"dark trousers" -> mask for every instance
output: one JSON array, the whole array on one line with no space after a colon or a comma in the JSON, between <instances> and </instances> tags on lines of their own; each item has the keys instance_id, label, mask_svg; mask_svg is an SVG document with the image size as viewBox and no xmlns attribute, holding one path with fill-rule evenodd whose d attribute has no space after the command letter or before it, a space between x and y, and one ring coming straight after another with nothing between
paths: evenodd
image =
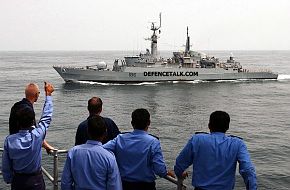
<instances>
[{"instance_id":1,"label":"dark trousers","mask_svg":"<svg viewBox=\"0 0 290 190\"><path fill-rule=\"evenodd\" d=\"M42 173L40 172L33 173L31 174L23 174L15 173L12 180L11 186L11 190L45 190L45 185Z\"/></svg>"},{"instance_id":2,"label":"dark trousers","mask_svg":"<svg viewBox=\"0 0 290 190\"><path fill-rule=\"evenodd\" d=\"M156 190L155 183L156 182L134 182L122 181L123 190Z\"/></svg>"}]
</instances>

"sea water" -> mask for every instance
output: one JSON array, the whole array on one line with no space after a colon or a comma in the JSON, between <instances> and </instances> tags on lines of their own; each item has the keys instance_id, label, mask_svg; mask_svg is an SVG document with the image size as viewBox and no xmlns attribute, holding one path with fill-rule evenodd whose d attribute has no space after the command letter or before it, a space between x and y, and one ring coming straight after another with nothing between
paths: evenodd
<instances>
[{"instance_id":1,"label":"sea water","mask_svg":"<svg viewBox=\"0 0 290 190\"><path fill-rule=\"evenodd\" d=\"M39 84L41 91L40 98L35 104L36 119L40 117L44 99L43 81L51 82L55 87L53 95L54 106L53 121L47 133L46 140L55 147L61 149L69 149L74 145L75 135L78 124L88 117L87 100L93 96L100 96L103 101L103 110L102 115L113 119L122 132L131 131L131 112L137 108L147 108L151 114L151 125L148 132L159 137L168 169L173 169L176 157L190 137L197 131L203 131L208 132L208 121L210 113L216 110L222 110L228 112L231 118L229 133L243 138L247 146L256 169L259 189L276 189L283 190L290 189L290 165L289 161L290 151L290 51L206 51L209 55L218 57L224 61L233 52L236 60L241 62L244 68L267 69L279 73L278 80L240 80L207 82L203 81L162 83L120 84L98 83L87 82L70 84L66 84L52 67L54 65L93 65L103 60L111 67L115 58L121 58L126 55L131 55L133 52L117 51L71 52L0 52L0 99L1 103L0 118L0 140L2 148L4 140L8 133L8 122L10 110L12 105L23 98L25 85L30 82L35 82ZM177 188L173 184L163 179L157 178L157 189L168 190ZM44 150L42 164L52 174L52 156L47 156ZM235 189L245 189L244 183L237 170ZM188 188L191 189L191 174L192 168L188 169L190 176L184 181ZM61 175L65 154L60 157L59 175ZM9 189L0 176L0 189ZM47 189L52 189L52 184L45 176ZM170 51L164 51L160 53L166 57L172 56Z\"/></svg>"}]
</instances>

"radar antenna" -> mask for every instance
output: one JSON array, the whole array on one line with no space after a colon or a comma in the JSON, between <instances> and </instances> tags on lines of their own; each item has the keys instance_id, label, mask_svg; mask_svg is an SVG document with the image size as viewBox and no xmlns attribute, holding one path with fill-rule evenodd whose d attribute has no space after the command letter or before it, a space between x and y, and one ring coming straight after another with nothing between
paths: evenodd
<instances>
[{"instance_id":1,"label":"radar antenna","mask_svg":"<svg viewBox=\"0 0 290 190\"><path fill-rule=\"evenodd\" d=\"M161 28L161 12L159 15L160 21L159 26L155 26L155 23L153 22L151 22L151 29L149 29L153 31L153 32L152 36L149 38L146 39L149 40L151 41L151 54L153 58L157 58L157 40L159 37L157 36L156 31L159 30L159 35L160 34L160 30L159 29Z\"/></svg>"},{"instance_id":2,"label":"radar antenna","mask_svg":"<svg viewBox=\"0 0 290 190\"><path fill-rule=\"evenodd\" d=\"M187 35L185 49L185 53L188 54L189 54L190 50L190 45L191 47L190 42L190 38L188 34L188 25L187 28ZM188 56L187 54L186 56Z\"/></svg>"}]
</instances>

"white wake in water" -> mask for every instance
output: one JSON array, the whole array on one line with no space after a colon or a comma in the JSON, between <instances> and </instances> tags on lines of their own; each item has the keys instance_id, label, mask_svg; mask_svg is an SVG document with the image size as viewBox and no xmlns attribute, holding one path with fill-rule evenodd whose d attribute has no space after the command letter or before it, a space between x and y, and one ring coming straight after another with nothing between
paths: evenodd
<instances>
[{"instance_id":1,"label":"white wake in water","mask_svg":"<svg viewBox=\"0 0 290 190\"><path fill-rule=\"evenodd\" d=\"M284 74L279 74L278 76L278 80L286 80L290 79L290 75Z\"/></svg>"},{"instance_id":2,"label":"white wake in water","mask_svg":"<svg viewBox=\"0 0 290 190\"><path fill-rule=\"evenodd\" d=\"M95 85L110 86L116 86L131 85L135 86L150 85L155 85L161 82L150 82L134 83L116 83L118 82L114 83L99 82L83 81L78 81L78 83L83 84Z\"/></svg>"}]
</instances>

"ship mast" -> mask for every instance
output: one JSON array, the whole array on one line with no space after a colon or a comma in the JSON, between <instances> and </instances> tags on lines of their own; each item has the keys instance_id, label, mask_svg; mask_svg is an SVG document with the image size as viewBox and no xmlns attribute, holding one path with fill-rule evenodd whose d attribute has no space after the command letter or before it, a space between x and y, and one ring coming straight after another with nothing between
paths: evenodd
<instances>
[{"instance_id":1,"label":"ship mast","mask_svg":"<svg viewBox=\"0 0 290 190\"><path fill-rule=\"evenodd\" d=\"M188 56L189 55L190 47L190 38L188 34L188 25L187 27L187 36L185 50L185 55Z\"/></svg>"},{"instance_id":2,"label":"ship mast","mask_svg":"<svg viewBox=\"0 0 290 190\"><path fill-rule=\"evenodd\" d=\"M157 58L157 41L158 37L156 33L156 32L158 29L160 34L160 30L159 30L161 27L161 13L159 14L160 22L160 23L158 27L154 25L156 24L153 21L151 25L151 31L152 29L153 33L151 37L151 38L148 39L151 40L151 54L153 58Z\"/></svg>"}]
</instances>

